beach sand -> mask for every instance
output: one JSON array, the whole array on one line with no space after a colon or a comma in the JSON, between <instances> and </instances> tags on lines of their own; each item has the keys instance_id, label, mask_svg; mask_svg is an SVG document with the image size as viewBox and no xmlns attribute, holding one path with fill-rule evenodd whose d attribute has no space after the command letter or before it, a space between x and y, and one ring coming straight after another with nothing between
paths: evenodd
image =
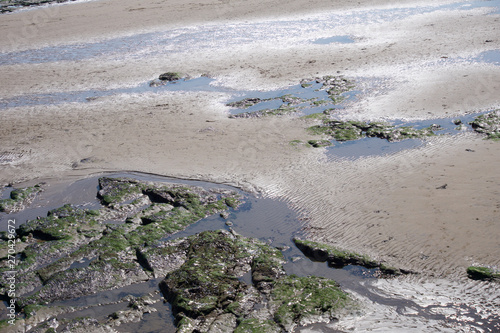
<instances>
[{"instance_id":1,"label":"beach sand","mask_svg":"<svg viewBox=\"0 0 500 333\"><path fill-rule=\"evenodd\" d=\"M394 265L417 271L428 277L465 278L465 268L473 264L500 266L500 174L500 144L472 132L434 138L422 147L393 154L351 160L326 158L324 150L291 146L290 141L316 138L304 130L313 123L294 117L251 119L229 119L225 102L231 95L223 92L167 92L163 94L120 95L100 98L88 103L73 103L45 106L23 106L2 110L0 179L2 183L61 178L70 175L86 175L102 171L129 170L230 184L289 202L304 217L304 228L311 239L323 241L373 256ZM458 60L476 56L481 52L500 48L499 16L484 7L469 10L447 9L421 13L402 20L349 24L331 29L329 35L351 35L357 43L320 45L270 39L255 44L231 45L149 56L145 59L131 57L94 59L0 66L0 95L5 98L27 94L126 87L153 79L165 71L174 70L194 76L209 75L220 85L243 90L272 89L297 84L301 79L331 74L341 74L360 82L367 78L382 78L385 84L374 91L367 91L356 101L350 103L339 115L345 119L421 119L462 116L467 113L489 110L500 107L500 66L491 63ZM416 1L358 1L355 5L348 1L237 1L231 2L207 0L198 2L145 0L117 0L113 1L92 1L19 12L1 16L0 50L4 52L104 40L118 36L188 27L219 27L277 20L294 20L330 12L346 14L356 10L403 7Z\"/></svg>"}]
</instances>

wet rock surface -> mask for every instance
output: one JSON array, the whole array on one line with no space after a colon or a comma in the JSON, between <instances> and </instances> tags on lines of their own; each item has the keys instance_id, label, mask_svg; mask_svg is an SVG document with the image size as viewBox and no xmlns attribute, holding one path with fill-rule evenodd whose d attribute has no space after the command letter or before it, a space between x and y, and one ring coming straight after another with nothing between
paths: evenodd
<instances>
[{"instance_id":1,"label":"wet rock surface","mask_svg":"<svg viewBox=\"0 0 500 333\"><path fill-rule=\"evenodd\" d=\"M287 94L275 97L266 98L250 97L242 100L229 103L225 105L233 108L244 109L266 102L275 101L280 101L282 105L274 109L264 109L255 111L238 113L230 115L230 118L258 118L270 116L280 116L294 114L299 114L304 110L308 108L315 107L325 104L339 104L344 98L343 93L350 91L354 87L353 82L342 76L326 76L322 77L303 79L298 87L296 92L292 94ZM326 91L326 96L320 98L318 93L312 93L316 97L307 98L301 97L301 90L305 91L312 90L315 92L322 91ZM316 90L313 86L318 87Z\"/></svg>"},{"instance_id":2,"label":"wet rock surface","mask_svg":"<svg viewBox=\"0 0 500 333\"><path fill-rule=\"evenodd\" d=\"M32 203L35 198L36 198L37 194L43 191L42 185L34 185L36 186L26 188L14 189L10 194L10 198L0 200L0 212L4 212L9 213L18 212L23 210Z\"/></svg>"},{"instance_id":3,"label":"wet rock surface","mask_svg":"<svg viewBox=\"0 0 500 333\"><path fill-rule=\"evenodd\" d=\"M469 123L475 131L487 135L487 139L500 139L500 110L496 110L479 116L473 121Z\"/></svg>"},{"instance_id":4,"label":"wet rock surface","mask_svg":"<svg viewBox=\"0 0 500 333\"><path fill-rule=\"evenodd\" d=\"M308 129L311 134L320 135L327 135L338 141L347 141L360 139L366 137L376 137L393 142L406 139L423 138L436 135L434 131L441 129L438 125L432 125L426 128L420 129L416 129L409 126L404 126L398 127L390 124L379 122L371 122L371 123L356 121L344 121L326 118L325 117L320 125L313 126Z\"/></svg>"},{"instance_id":5,"label":"wet rock surface","mask_svg":"<svg viewBox=\"0 0 500 333\"><path fill-rule=\"evenodd\" d=\"M329 266L337 268L341 268L348 265L353 265L362 266L366 268L378 268L383 276L387 277L405 274L417 274L414 272L400 268L390 267L381 262L372 259L366 255L362 255L357 253L342 250L326 244L294 238L293 240L296 246L308 257L315 261L328 262Z\"/></svg>"},{"instance_id":6,"label":"wet rock surface","mask_svg":"<svg viewBox=\"0 0 500 333\"><path fill-rule=\"evenodd\" d=\"M8 240L4 234L0 246L5 256L1 259L0 280L0 292L8 297L9 286L14 274L16 279L16 306L20 311L28 306L40 305L74 298L120 287L148 280L153 276L154 268L162 274L177 267L180 254L171 256L168 263L158 267L152 259L147 267L142 267L144 254L154 252L150 247L161 239L207 216L222 212L230 208L237 208L242 198L237 192L225 189L204 189L200 187L171 184L144 182L126 178L110 178L104 177L99 179L100 190L97 195L103 205L101 209L85 209L67 205L49 211L47 216L28 221L17 228L16 233L17 264L15 272L10 268L7 254ZM110 218L119 219L118 224L106 224ZM23 190L19 196L23 196L25 192L34 193L37 187L32 190ZM163 259L170 257L164 254Z\"/></svg>"},{"instance_id":7,"label":"wet rock surface","mask_svg":"<svg viewBox=\"0 0 500 333\"><path fill-rule=\"evenodd\" d=\"M186 79L185 80L189 79L189 77L183 77L183 74L178 72L168 72L161 74L157 79L153 80L149 83L150 87L156 87L164 85L170 83L174 83L182 79Z\"/></svg>"},{"instance_id":8,"label":"wet rock surface","mask_svg":"<svg viewBox=\"0 0 500 333\"><path fill-rule=\"evenodd\" d=\"M488 267L475 266L471 266L467 268L467 273L468 277L474 280L496 281L500 282L500 271L497 269L492 268Z\"/></svg>"},{"instance_id":9,"label":"wet rock surface","mask_svg":"<svg viewBox=\"0 0 500 333\"><path fill-rule=\"evenodd\" d=\"M167 274L166 278L159 285L166 299L171 303L179 331L184 332L204 332L219 331L236 332L257 331L268 332L293 331L296 326L314 322L328 322L336 318L338 310L353 303L334 281L322 278L287 276L283 268L284 259L280 251L256 240L225 231L207 231L184 239L185 245L181 247L185 249L186 261L179 268ZM239 279L249 271L252 277L251 286Z\"/></svg>"},{"instance_id":10,"label":"wet rock surface","mask_svg":"<svg viewBox=\"0 0 500 333\"><path fill-rule=\"evenodd\" d=\"M140 181L136 179L101 177L97 197L103 205L98 209L87 209L68 204L49 211L47 216L28 221L16 229L17 264L13 273L6 255L0 261L0 290L5 300L10 301L9 290L12 279L16 280L16 297L12 298L19 314L12 331L26 329L30 332L115 332L117 327L141 321L144 315L159 311L154 295L128 296L119 301L120 309L93 318L65 316L70 313L87 310L85 306L60 306L65 303L111 291L145 284L155 281L165 300L170 302L178 332L236 332L259 331L272 332L293 331L297 326L317 322L328 322L337 318L342 309L356 305L334 281L316 277L287 276L283 267L285 260L280 250L256 239L242 237L232 231L205 231L185 238L167 239L168 236L207 216L224 213L231 209L237 209L243 198L238 192L232 190ZM1 246L4 251L7 247L7 239L2 239ZM114 224L106 223L111 219L116 219Z\"/></svg>"}]
</instances>

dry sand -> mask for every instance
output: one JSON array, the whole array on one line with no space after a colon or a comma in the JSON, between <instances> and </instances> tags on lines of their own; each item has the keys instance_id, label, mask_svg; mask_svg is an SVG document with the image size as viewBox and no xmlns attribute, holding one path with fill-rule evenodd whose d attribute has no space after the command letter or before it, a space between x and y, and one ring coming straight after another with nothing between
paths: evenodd
<instances>
[{"instance_id":1,"label":"dry sand","mask_svg":"<svg viewBox=\"0 0 500 333\"><path fill-rule=\"evenodd\" d=\"M93 102L3 109L0 126L1 158L0 181L4 183L33 179L52 178L110 170L131 170L226 183L286 200L302 214L310 237L378 257L392 264L423 272L425 276L464 278L466 267L472 264L500 266L500 185L500 144L471 133L435 138L423 147L391 155L352 160L326 160L323 150L292 147L290 140L313 138L303 130L311 123L295 118L229 119L224 104L229 94L204 92L172 92L159 95L123 95L101 98ZM218 84L237 89L268 89L296 84L301 78L340 73L355 79L375 78L384 84L363 92L360 99L344 110L341 116L347 119L420 119L462 115L469 112L500 107L500 66L467 60L483 51L500 49L499 14L489 15L486 8L466 10L439 10L392 22L353 22L322 33L305 31L296 37L282 40L277 38L239 45L213 44L217 47L151 56L146 59L124 58L0 66L0 96L9 97L33 93L55 92L130 86L152 79L166 70L178 70L193 75L209 74ZM94 1L20 12L0 17L0 50L7 51L108 39L120 35L208 25L222 29L235 25L318 16L330 13L348 14L355 10L397 7L390 1L359 1L354 5L348 1L252 1L222 2L207 0L202 2L117 0L113 1ZM302 43L304 39L328 36L351 35L357 43L320 45ZM42 12L51 18L34 23L34 16ZM34 24L34 33L19 35ZM397 6L403 7L416 1L399 1Z\"/></svg>"}]
</instances>

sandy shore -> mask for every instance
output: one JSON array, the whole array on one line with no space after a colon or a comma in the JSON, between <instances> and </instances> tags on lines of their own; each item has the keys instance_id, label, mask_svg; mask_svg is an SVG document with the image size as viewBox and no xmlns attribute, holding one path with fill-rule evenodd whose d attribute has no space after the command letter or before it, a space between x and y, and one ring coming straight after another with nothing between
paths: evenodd
<instances>
[{"instance_id":1,"label":"sandy shore","mask_svg":"<svg viewBox=\"0 0 500 333\"><path fill-rule=\"evenodd\" d=\"M225 102L231 95L221 92L170 92L161 94L121 95L100 98L91 102L1 109L0 138L0 182L5 183L110 170L131 170L226 183L286 200L304 215L306 229L311 237L365 253L431 276L446 277L464 277L465 268L472 264L499 266L500 144L471 133L434 138L424 147L391 155L353 160L326 160L323 150L292 147L290 140L312 138L304 129L311 124L298 118L229 119ZM499 108L500 69L498 65L474 60L481 52L500 49L499 16L486 8L464 9L443 8L399 19L380 21L370 17L361 22L352 21L325 31L302 31L292 38L280 35L234 46L215 40L213 47L150 55L145 58L107 55L103 58L41 63L16 63L0 66L0 95L5 98L31 94L125 87L148 81L169 69L197 76L207 73L217 84L236 89L269 89L296 84L303 78L340 73L360 82L365 79L383 82L374 89L362 90L361 98L341 112L344 119L419 119L458 116L471 112ZM4 52L35 49L40 47L108 40L112 37L185 28L230 31L231 25L248 24L248 29L254 29L257 23L268 22L271 32L277 21L308 19L331 13L350 15L356 11L392 8L391 1L359 1L355 7L349 1L295 1L286 3L275 1L198 2L117 0L88 2L44 8L0 16L0 50ZM326 36L350 35L356 43L317 45L303 41ZM398 6L415 5L415 1L399 1Z\"/></svg>"}]
</instances>

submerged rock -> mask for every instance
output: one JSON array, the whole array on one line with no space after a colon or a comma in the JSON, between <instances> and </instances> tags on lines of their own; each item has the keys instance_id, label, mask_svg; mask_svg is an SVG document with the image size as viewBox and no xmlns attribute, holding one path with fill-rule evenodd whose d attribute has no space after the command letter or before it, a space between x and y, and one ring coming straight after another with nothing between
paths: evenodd
<instances>
[{"instance_id":1,"label":"submerged rock","mask_svg":"<svg viewBox=\"0 0 500 333\"><path fill-rule=\"evenodd\" d=\"M307 107L315 107L324 104L340 103L343 99L342 94L350 90L354 87L353 82L341 76L326 76L301 80L301 85L302 89L308 89L312 87L314 82L321 84L321 87L314 91L327 90L328 97L324 98L323 96L306 99L300 97L300 93L301 88L298 88L297 96L290 94L263 99L259 98L246 98L242 100L229 103L225 106L242 109L245 109L263 102L276 101L280 101L284 104L275 109L264 109L256 111L233 114L228 117L233 118L258 118L270 116L277 116L297 114Z\"/></svg>"}]
</instances>

